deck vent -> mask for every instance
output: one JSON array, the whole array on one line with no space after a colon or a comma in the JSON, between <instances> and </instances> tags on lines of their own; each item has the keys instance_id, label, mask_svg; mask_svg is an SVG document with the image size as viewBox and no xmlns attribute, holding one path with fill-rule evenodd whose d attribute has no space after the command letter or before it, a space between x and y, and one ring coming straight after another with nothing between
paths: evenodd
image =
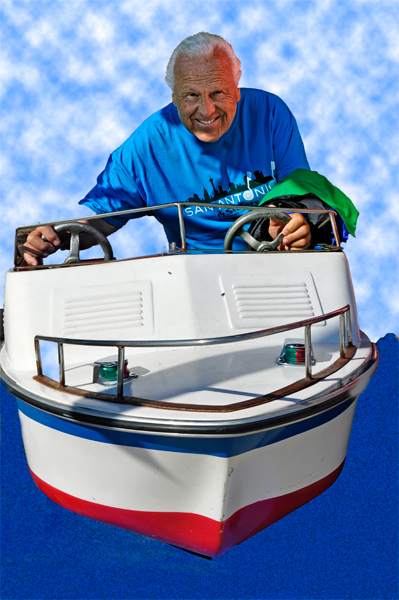
<instances>
[{"instance_id":1,"label":"deck vent","mask_svg":"<svg viewBox=\"0 0 399 600\"><path fill-rule=\"evenodd\" d=\"M89 331L104 331L134 327L143 327L143 299L141 291L135 291L127 294L111 295L100 295L102 296L75 300L64 300L62 303L62 323L64 335L78 334Z\"/></svg>"},{"instance_id":2,"label":"deck vent","mask_svg":"<svg viewBox=\"0 0 399 600\"><path fill-rule=\"evenodd\" d=\"M220 284L232 329L266 328L307 319L323 314L316 288L311 273L305 271L300 274L290 273L286 274L266 273L260 277L255 274L229 274L220 277ZM324 326L324 322L317 326Z\"/></svg>"},{"instance_id":3,"label":"deck vent","mask_svg":"<svg viewBox=\"0 0 399 600\"><path fill-rule=\"evenodd\" d=\"M240 319L254 319L275 318L288 316L299 320L313 317L314 313L307 288L306 283L292 285L233 286L233 293L237 309L238 315Z\"/></svg>"},{"instance_id":4,"label":"deck vent","mask_svg":"<svg viewBox=\"0 0 399 600\"><path fill-rule=\"evenodd\" d=\"M138 336L151 334L153 330L152 286L150 281L119 282L109 284L85 286L53 291L53 334L67 337L85 339L133 339Z\"/></svg>"}]
</instances>

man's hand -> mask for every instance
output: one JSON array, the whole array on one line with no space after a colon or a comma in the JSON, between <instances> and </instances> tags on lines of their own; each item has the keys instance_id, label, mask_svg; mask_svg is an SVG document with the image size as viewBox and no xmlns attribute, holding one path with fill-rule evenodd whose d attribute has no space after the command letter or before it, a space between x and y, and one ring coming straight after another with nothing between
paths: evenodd
<instances>
[{"instance_id":1,"label":"man's hand","mask_svg":"<svg viewBox=\"0 0 399 600\"><path fill-rule=\"evenodd\" d=\"M283 231L284 237L278 249L281 250L303 250L309 248L311 241L311 235L309 225L303 215L299 213L290 214L290 221L286 224L277 219L270 219L269 233L274 240L280 232Z\"/></svg>"},{"instance_id":2,"label":"man's hand","mask_svg":"<svg viewBox=\"0 0 399 600\"><path fill-rule=\"evenodd\" d=\"M23 247L24 253L23 257L26 263L30 266L37 266L39 263L37 258L42 259L57 251L61 244L60 238L51 226L39 226L29 234ZM40 236L44 236L45 240Z\"/></svg>"}]
</instances>

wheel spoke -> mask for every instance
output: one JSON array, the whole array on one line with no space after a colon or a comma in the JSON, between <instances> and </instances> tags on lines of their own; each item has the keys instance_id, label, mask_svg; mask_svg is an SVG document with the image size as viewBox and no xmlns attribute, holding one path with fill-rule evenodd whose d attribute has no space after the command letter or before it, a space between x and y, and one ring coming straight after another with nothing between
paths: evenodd
<instances>
[{"instance_id":1,"label":"wheel spoke","mask_svg":"<svg viewBox=\"0 0 399 600\"><path fill-rule=\"evenodd\" d=\"M68 257L65 262L67 264L73 263L77 263L81 262L79 255L79 233L75 231L73 231L72 233L71 231L70 249L70 253Z\"/></svg>"},{"instance_id":2,"label":"wheel spoke","mask_svg":"<svg viewBox=\"0 0 399 600\"><path fill-rule=\"evenodd\" d=\"M236 236L237 235L240 237L255 250L259 250L258 249L260 245L260 242L259 242L245 230L241 229L237 232Z\"/></svg>"}]
</instances>

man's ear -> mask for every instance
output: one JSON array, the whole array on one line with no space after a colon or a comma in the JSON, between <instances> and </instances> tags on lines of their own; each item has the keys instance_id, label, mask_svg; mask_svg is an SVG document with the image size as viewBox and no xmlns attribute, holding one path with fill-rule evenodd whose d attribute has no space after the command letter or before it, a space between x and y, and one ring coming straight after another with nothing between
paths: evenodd
<instances>
[{"instance_id":1,"label":"man's ear","mask_svg":"<svg viewBox=\"0 0 399 600\"><path fill-rule=\"evenodd\" d=\"M175 101L173 91L172 94L172 101L175 106L176 106L176 102ZM165 81L167 84L169 88L168 80L167 82L167 77L165 77Z\"/></svg>"}]
</instances>

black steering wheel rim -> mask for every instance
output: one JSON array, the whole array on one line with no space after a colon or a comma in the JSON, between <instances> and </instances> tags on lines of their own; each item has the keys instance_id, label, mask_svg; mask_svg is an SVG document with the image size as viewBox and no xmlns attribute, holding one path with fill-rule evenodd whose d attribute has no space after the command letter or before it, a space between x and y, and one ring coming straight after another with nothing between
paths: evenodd
<instances>
[{"instance_id":1,"label":"black steering wheel rim","mask_svg":"<svg viewBox=\"0 0 399 600\"><path fill-rule=\"evenodd\" d=\"M81 233L86 233L92 236L98 243L101 247L104 253L104 261L111 261L113 258L113 251L110 243L104 234L95 228L87 224L78 222L74 222L70 223L64 223L54 226L54 230L58 233L69 231L71 235L70 248L70 254L64 262L64 264L77 264L81 262L79 255L80 245L80 239L79 237Z\"/></svg>"},{"instance_id":2,"label":"black steering wheel rim","mask_svg":"<svg viewBox=\"0 0 399 600\"><path fill-rule=\"evenodd\" d=\"M283 212L264 208L259 208L261 209L252 210L248 213L243 215L236 220L227 232L224 241L224 252L231 252L234 239L239 236L258 252L262 252L276 250L282 241L283 235L281 232L272 242L265 241L259 242L252 237L247 231L243 229L244 225L260 218L273 218L287 223L290 221L290 217Z\"/></svg>"}]
</instances>

